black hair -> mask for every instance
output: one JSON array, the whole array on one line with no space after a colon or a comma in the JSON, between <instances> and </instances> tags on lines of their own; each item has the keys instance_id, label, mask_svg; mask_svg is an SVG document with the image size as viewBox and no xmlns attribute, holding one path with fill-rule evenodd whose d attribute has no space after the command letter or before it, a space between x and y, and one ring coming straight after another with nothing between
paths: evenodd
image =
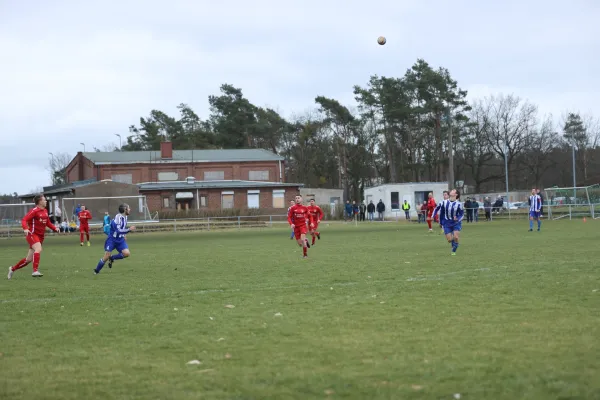
<instances>
[{"instance_id":1,"label":"black hair","mask_svg":"<svg viewBox=\"0 0 600 400\"><path fill-rule=\"evenodd\" d=\"M37 206L39 202L40 202L43 197L44 199L44 194L39 194L35 195L33 200L36 206Z\"/></svg>"},{"instance_id":2,"label":"black hair","mask_svg":"<svg viewBox=\"0 0 600 400\"><path fill-rule=\"evenodd\" d=\"M121 214L125 212L128 207L129 209L129 205L125 203L124 203L120 205L119 204L118 210L120 214L121 212Z\"/></svg>"}]
</instances>

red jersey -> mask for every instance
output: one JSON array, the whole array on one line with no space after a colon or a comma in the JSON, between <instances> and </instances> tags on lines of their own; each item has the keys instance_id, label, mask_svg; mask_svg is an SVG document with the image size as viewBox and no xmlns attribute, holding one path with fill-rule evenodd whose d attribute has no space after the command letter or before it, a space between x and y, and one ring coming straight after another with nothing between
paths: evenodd
<instances>
[{"instance_id":1,"label":"red jersey","mask_svg":"<svg viewBox=\"0 0 600 400\"><path fill-rule=\"evenodd\" d=\"M289 209L288 216L288 222L290 225L294 225L296 229L305 226L313 222L313 215L309 212L309 208L305 206L300 204L296 204Z\"/></svg>"},{"instance_id":2,"label":"red jersey","mask_svg":"<svg viewBox=\"0 0 600 400\"><path fill-rule=\"evenodd\" d=\"M313 219L313 223L317 224L318 223L323 219L324 215L324 214L321 208L317 205L313 206L307 206L309 212Z\"/></svg>"},{"instance_id":3,"label":"red jersey","mask_svg":"<svg viewBox=\"0 0 600 400\"><path fill-rule=\"evenodd\" d=\"M84 211L80 211L78 216L81 225L87 226L90 219L92 219L92 216L89 210L82 210Z\"/></svg>"},{"instance_id":4,"label":"red jersey","mask_svg":"<svg viewBox=\"0 0 600 400\"><path fill-rule=\"evenodd\" d=\"M40 237L44 237L46 228L47 227L54 231L58 231L58 229L51 223L47 209L42 209L38 207L33 207L22 220L22 224L23 230L27 230Z\"/></svg>"},{"instance_id":5,"label":"red jersey","mask_svg":"<svg viewBox=\"0 0 600 400\"><path fill-rule=\"evenodd\" d=\"M427 210L430 215L434 214L433 213L433 212L437 206L437 205L436 201L432 198L429 198L427 204Z\"/></svg>"}]
</instances>

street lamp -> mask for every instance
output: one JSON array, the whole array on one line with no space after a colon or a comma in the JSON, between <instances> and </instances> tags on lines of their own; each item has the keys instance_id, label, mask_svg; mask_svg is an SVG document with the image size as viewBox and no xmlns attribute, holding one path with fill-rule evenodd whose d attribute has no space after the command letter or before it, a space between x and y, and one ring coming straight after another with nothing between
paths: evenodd
<instances>
[{"instance_id":1,"label":"street lamp","mask_svg":"<svg viewBox=\"0 0 600 400\"><path fill-rule=\"evenodd\" d=\"M574 140L572 140L572 164L573 184L574 196L573 200L576 205L576 186L577 188L576 179L576 158L575 147L576 145Z\"/></svg>"},{"instance_id":2,"label":"street lamp","mask_svg":"<svg viewBox=\"0 0 600 400\"><path fill-rule=\"evenodd\" d=\"M85 143L80 143L83 147L83 148L84 153L86 151L85 148Z\"/></svg>"},{"instance_id":3,"label":"street lamp","mask_svg":"<svg viewBox=\"0 0 600 400\"><path fill-rule=\"evenodd\" d=\"M506 204L508 212L509 220L511 216L510 213L509 192L508 164L507 160L508 156L508 139L506 134L505 132L504 149L504 158L505 170L506 200Z\"/></svg>"},{"instance_id":4,"label":"street lamp","mask_svg":"<svg viewBox=\"0 0 600 400\"><path fill-rule=\"evenodd\" d=\"M454 179L454 164L453 145L452 126L451 121L451 117L449 111L448 111L445 117L448 123L449 128L448 139L448 152L449 156L448 169L448 190L452 190L455 184Z\"/></svg>"},{"instance_id":5,"label":"street lamp","mask_svg":"<svg viewBox=\"0 0 600 400\"><path fill-rule=\"evenodd\" d=\"M121 135L119 134L115 134L115 136L119 137L119 150L121 150L122 146Z\"/></svg>"}]
</instances>

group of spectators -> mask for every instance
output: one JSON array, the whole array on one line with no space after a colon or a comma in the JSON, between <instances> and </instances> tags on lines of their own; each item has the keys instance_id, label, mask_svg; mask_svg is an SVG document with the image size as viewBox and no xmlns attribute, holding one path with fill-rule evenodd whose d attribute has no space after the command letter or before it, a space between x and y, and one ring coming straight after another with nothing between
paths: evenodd
<instances>
[{"instance_id":1,"label":"group of spectators","mask_svg":"<svg viewBox=\"0 0 600 400\"><path fill-rule=\"evenodd\" d=\"M375 214L377 211L377 220L384 221L385 205L381 199L376 206L371 200L367 206L363 200L360 204L355 203L357 202L353 200L351 204L349 200L345 203L344 213L344 217L345 221L365 221L367 216L369 221L375 221Z\"/></svg>"}]
</instances>

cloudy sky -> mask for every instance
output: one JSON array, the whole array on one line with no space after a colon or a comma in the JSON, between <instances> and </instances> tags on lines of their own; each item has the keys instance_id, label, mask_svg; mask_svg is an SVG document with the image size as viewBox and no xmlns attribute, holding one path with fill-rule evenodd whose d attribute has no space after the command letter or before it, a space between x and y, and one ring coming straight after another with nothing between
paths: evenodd
<instances>
[{"instance_id":1,"label":"cloudy sky","mask_svg":"<svg viewBox=\"0 0 600 400\"><path fill-rule=\"evenodd\" d=\"M497 93L514 93L538 105L541 113L559 115L570 109L600 116L600 0L529 0L525 1L439 0L380 0L375 3L353 0L321 0L283 1L133 0L89 2L71 0L35 1L0 0L0 192L24 193L50 183L47 168L49 152L74 154L85 146L87 150L119 141L115 134L127 135L129 127L154 108L175 114L177 104L189 103L202 118L208 116L208 95L218 93L219 86L226 82L241 88L254 104L275 107L285 116L312 108L316 94L336 98L348 105L353 105L352 86L365 84L371 74L400 76L420 57L436 67L446 66L471 99ZM388 44L378 47L376 37L386 35Z\"/></svg>"}]
</instances>

